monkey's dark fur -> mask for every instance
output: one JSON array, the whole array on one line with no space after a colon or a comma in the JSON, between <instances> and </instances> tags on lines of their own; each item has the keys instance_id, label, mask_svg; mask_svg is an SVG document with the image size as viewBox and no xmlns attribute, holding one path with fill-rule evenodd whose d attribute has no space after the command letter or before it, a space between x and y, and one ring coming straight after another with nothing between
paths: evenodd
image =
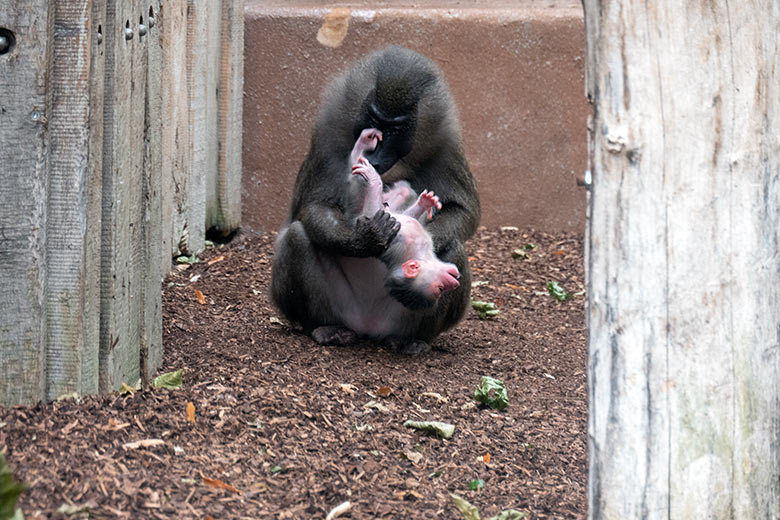
<instances>
[{"instance_id":1,"label":"monkey's dark fur","mask_svg":"<svg viewBox=\"0 0 780 520\"><path fill-rule=\"evenodd\" d=\"M362 217L355 222L344 219L347 173L350 167L350 153L363 128L377 128L385 135L377 149L364 155L381 175L385 186L405 179L417 193L427 188L438 195L443 207L425 227L433 238L436 255L443 261L454 263L461 273L460 288L443 295L435 308L415 312L389 333L368 334L410 353L428 350L427 342L459 321L469 304L471 280L464 243L476 230L480 217L480 206L475 184L463 152L457 115L451 95L437 67L422 55L400 47L392 46L368 56L332 82L327 92L312 135L309 152L300 169L295 184L288 220L281 230L277 241L272 274L272 298L287 318L302 325L319 342L345 342L355 335L334 333L345 326L332 296L334 286L344 283L354 288L356 280L350 280L353 259L363 258L370 264L385 251L398 232L399 225L387 212L381 211L372 217ZM356 302L343 302L343 306L360 304Z\"/></svg>"}]
</instances>

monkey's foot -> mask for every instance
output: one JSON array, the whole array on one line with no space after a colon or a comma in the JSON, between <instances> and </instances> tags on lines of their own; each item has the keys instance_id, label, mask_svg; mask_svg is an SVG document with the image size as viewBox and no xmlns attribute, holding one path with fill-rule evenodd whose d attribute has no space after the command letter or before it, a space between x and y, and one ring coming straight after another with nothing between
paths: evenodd
<instances>
[{"instance_id":1,"label":"monkey's foot","mask_svg":"<svg viewBox=\"0 0 780 520\"><path fill-rule=\"evenodd\" d=\"M357 343L358 337L356 333L344 327L338 326L322 326L314 329L311 333L311 337L320 345L339 346L349 346Z\"/></svg>"},{"instance_id":2,"label":"monkey's foot","mask_svg":"<svg viewBox=\"0 0 780 520\"><path fill-rule=\"evenodd\" d=\"M384 343L385 347L394 352L409 355L418 355L426 353L431 350L431 346L425 341L413 339L411 340L408 339L404 340L396 338L387 338Z\"/></svg>"},{"instance_id":3,"label":"monkey's foot","mask_svg":"<svg viewBox=\"0 0 780 520\"><path fill-rule=\"evenodd\" d=\"M362 131L354 146L350 156L351 162L355 163L360 156L366 151L372 151L376 149L378 142L382 140L382 133L380 130L372 128L367 128Z\"/></svg>"}]
</instances>

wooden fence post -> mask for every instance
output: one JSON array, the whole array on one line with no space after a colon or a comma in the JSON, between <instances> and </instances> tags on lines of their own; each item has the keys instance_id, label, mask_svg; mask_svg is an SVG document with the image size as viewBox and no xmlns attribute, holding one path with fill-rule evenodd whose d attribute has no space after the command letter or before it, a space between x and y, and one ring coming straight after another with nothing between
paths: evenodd
<instances>
[{"instance_id":1,"label":"wooden fence post","mask_svg":"<svg viewBox=\"0 0 780 520\"><path fill-rule=\"evenodd\" d=\"M241 186L242 166L243 102L244 0L223 1L221 17L221 53L220 84L218 96L218 164L213 201L207 208L207 228L218 228L224 235L238 228L241 222Z\"/></svg>"},{"instance_id":2,"label":"wooden fence post","mask_svg":"<svg viewBox=\"0 0 780 520\"><path fill-rule=\"evenodd\" d=\"M192 170L192 150L190 125L187 40L187 24L188 0L168 0L161 6L159 18L162 53L162 112L165 123L162 128L162 211L163 215L162 244L163 249L162 266L162 274L167 273L170 268L172 256L189 250L188 239L189 232L187 223L189 219L188 186Z\"/></svg>"},{"instance_id":3,"label":"wooden fence post","mask_svg":"<svg viewBox=\"0 0 780 520\"><path fill-rule=\"evenodd\" d=\"M53 25L53 4L45 0L6 0L0 4L0 25L3 44L0 56L0 160L0 245L0 276L3 286L0 304L0 404L36 402L44 393L46 309L46 204L49 156L48 127L49 112L48 67L50 59Z\"/></svg>"},{"instance_id":4,"label":"wooden fence post","mask_svg":"<svg viewBox=\"0 0 780 520\"><path fill-rule=\"evenodd\" d=\"M175 252L197 253L204 248L206 226L217 226L226 233L239 226L240 202L243 3L199 0L70 0L23 2L15 0L0 3L0 198L0 278L4 287L0 301L0 406L50 400L64 394L115 390L122 384L151 379L162 361L161 280Z\"/></svg>"},{"instance_id":5,"label":"wooden fence post","mask_svg":"<svg viewBox=\"0 0 780 520\"><path fill-rule=\"evenodd\" d=\"M101 35L105 26L105 0L62 0L55 3L50 88L52 99L49 122L50 142L49 154L50 158L46 243L47 261L46 396L50 400L64 394L75 392L86 394L97 392L99 325L102 164L104 47Z\"/></svg>"},{"instance_id":6,"label":"wooden fence post","mask_svg":"<svg viewBox=\"0 0 780 520\"><path fill-rule=\"evenodd\" d=\"M150 322L161 319L160 306L156 302L160 292L160 242L152 243L150 238L156 235L155 226L159 226L159 191L150 184L158 173L146 169L154 153L147 154L146 143L147 118L147 43L150 38L148 20L148 4L140 1L107 0L106 53L103 160L103 206L101 285L100 354L100 391L109 391L117 388L124 382L133 384L150 370L141 371L142 354L149 360L148 348L159 348L161 340L151 335L158 333Z\"/></svg>"},{"instance_id":7,"label":"wooden fence post","mask_svg":"<svg viewBox=\"0 0 780 520\"><path fill-rule=\"evenodd\" d=\"M162 102L162 44L159 20L160 0L148 0L148 3L141 3L141 10L146 9L143 20L147 29L147 35L142 38L146 54L145 120L144 125L145 132L144 179L145 208L144 223L145 280L143 288L144 298L143 308L144 316L141 341L141 370L144 381L150 381L162 363L162 314L161 285L162 277L167 271L163 266L162 260L166 259L170 265L170 250L163 250L163 223L162 200L163 180L162 173L162 127L163 123Z\"/></svg>"},{"instance_id":8,"label":"wooden fence post","mask_svg":"<svg viewBox=\"0 0 780 520\"><path fill-rule=\"evenodd\" d=\"M589 516L593 518L777 518L780 506L780 120L780 5L773 0L695 2L620 0L584 0L588 49L588 93L594 104L591 160L593 177L587 237L589 348Z\"/></svg>"}]
</instances>

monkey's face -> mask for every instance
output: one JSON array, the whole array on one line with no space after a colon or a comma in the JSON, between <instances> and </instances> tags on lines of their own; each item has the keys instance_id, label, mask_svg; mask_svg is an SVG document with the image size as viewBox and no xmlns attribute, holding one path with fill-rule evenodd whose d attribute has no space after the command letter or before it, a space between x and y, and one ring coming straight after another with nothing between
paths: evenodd
<instances>
[{"instance_id":1,"label":"monkey's face","mask_svg":"<svg viewBox=\"0 0 780 520\"><path fill-rule=\"evenodd\" d=\"M410 259L391 271L385 281L385 286L391 296L410 309L422 309L429 308L436 304L443 293L457 289L459 283L460 273L454 264L441 262L437 259L429 260Z\"/></svg>"},{"instance_id":2,"label":"monkey's face","mask_svg":"<svg viewBox=\"0 0 780 520\"><path fill-rule=\"evenodd\" d=\"M382 140L378 142L375 149L363 154L380 175L386 172L398 161L407 155L412 148L416 126L416 107L403 107L398 110L390 111L382 106L377 102L369 98L363 106L362 113L354 129L355 139L359 136L362 131L367 128L376 128L382 132Z\"/></svg>"}]
</instances>

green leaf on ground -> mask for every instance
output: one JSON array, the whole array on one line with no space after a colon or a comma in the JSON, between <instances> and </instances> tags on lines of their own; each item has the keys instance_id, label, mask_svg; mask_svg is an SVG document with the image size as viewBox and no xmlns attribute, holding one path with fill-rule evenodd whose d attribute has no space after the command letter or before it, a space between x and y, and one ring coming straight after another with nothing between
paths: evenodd
<instances>
[{"instance_id":1,"label":"green leaf on ground","mask_svg":"<svg viewBox=\"0 0 780 520\"><path fill-rule=\"evenodd\" d=\"M175 260L177 264L189 264L191 265L199 262L199 260L197 256L196 255L192 255L188 257L186 256L180 256L175 259L177 260Z\"/></svg>"},{"instance_id":2,"label":"green leaf on ground","mask_svg":"<svg viewBox=\"0 0 780 520\"><path fill-rule=\"evenodd\" d=\"M454 502L456 507L462 515L464 520L480 520L480 516L477 508L464 499L454 494L450 493L450 496ZM488 520L521 520L526 517L526 513L512 509L503 511L495 516L489 518Z\"/></svg>"},{"instance_id":3,"label":"green leaf on ground","mask_svg":"<svg viewBox=\"0 0 780 520\"><path fill-rule=\"evenodd\" d=\"M0 518L7 519L16 518L15 507L19 497L28 487L24 484L16 481L10 468L7 466L4 455L0 452Z\"/></svg>"},{"instance_id":4,"label":"green leaf on ground","mask_svg":"<svg viewBox=\"0 0 780 520\"><path fill-rule=\"evenodd\" d=\"M72 505L66 503L61 505L57 510L57 512L67 516L79 515L79 517L83 517L84 514L88 514L90 510L96 507L96 504L90 501L82 504L78 504Z\"/></svg>"},{"instance_id":5,"label":"green leaf on ground","mask_svg":"<svg viewBox=\"0 0 780 520\"><path fill-rule=\"evenodd\" d=\"M176 389L181 387L183 383L182 380L182 369L180 369L175 371L166 373L161 375L157 377L153 380L153 388L161 388Z\"/></svg>"},{"instance_id":6,"label":"green leaf on ground","mask_svg":"<svg viewBox=\"0 0 780 520\"><path fill-rule=\"evenodd\" d=\"M551 296L559 301L565 301L571 298L573 294L567 293L557 282L553 281L547 283L547 287L548 291Z\"/></svg>"},{"instance_id":7,"label":"green leaf on ground","mask_svg":"<svg viewBox=\"0 0 780 520\"><path fill-rule=\"evenodd\" d=\"M474 394L474 399L480 403L497 410L502 411L509 405L509 401L507 391L504 383L500 380L487 376L482 376L480 383Z\"/></svg>"},{"instance_id":8,"label":"green leaf on ground","mask_svg":"<svg viewBox=\"0 0 780 520\"><path fill-rule=\"evenodd\" d=\"M478 312L480 319L487 319L492 318L499 314L499 311L495 303L491 302L478 301L472 300L471 304L474 309Z\"/></svg>"},{"instance_id":9,"label":"green leaf on ground","mask_svg":"<svg viewBox=\"0 0 780 520\"><path fill-rule=\"evenodd\" d=\"M503 511L497 515L488 519L489 520L521 520L526 517L526 513L518 511L513 509Z\"/></svg>"},{"instance_id":10,"label":"green leaf on ground","mask_svg":"<svg viewBox=\"0 0 780 520\"><path fill-rule=\"evenodd\" d=\"M469 481L468 485L470 490L474 491L478 491L484 487L484 480L482 479L476 479Z\"/></svg>"},{"instance_id":11,"label":"green leaf on ground","mask_svg":"<svg viewBox=\"0 0 780 520\"><path fill-rule=\"evenodd\" d=\"M402 424L410 428L416 429L437 435L442 438L447 439L452 437L455 429L454 425L442 422L434 421L414 421L408 420Z\"/></svg>"},{"instance_id":12,"label":"green leaf on ground","mask_svg":"<svg viewBox=\"0 0 780 520\"><path fill-rule=\"evenodd\" d=\"M480 520L480 516L477 508L471 504L466 500L462 498L457 495L450 493L450 496L454 502L456 507L462 515L465 520Z\"/></svg>"}]
</instances>

